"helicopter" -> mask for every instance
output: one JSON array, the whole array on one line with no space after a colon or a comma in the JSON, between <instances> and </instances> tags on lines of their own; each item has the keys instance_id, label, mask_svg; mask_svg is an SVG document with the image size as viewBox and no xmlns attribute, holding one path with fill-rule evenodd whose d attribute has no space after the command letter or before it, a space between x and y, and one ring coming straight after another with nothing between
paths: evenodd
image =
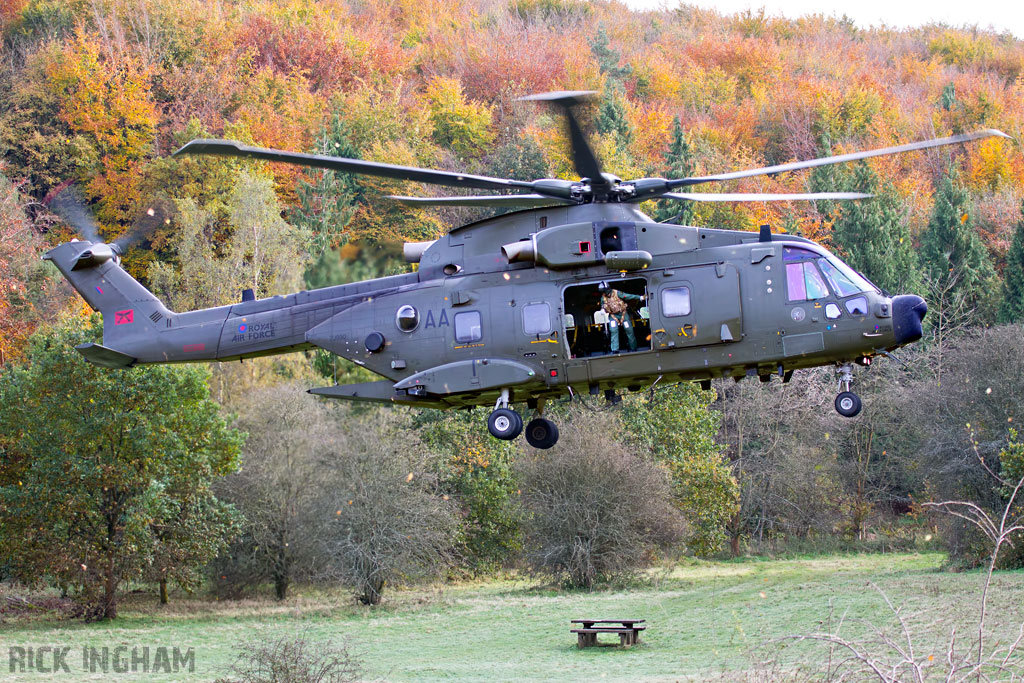
<instances>
[{"instance_id":1,"label":"helicopter","mask_svg":"<svg viewBox=\"0 0 1024 683\"><path fill-rule=\"evenodd\" d=\"M565 116L578 180L546 179L522 181L254 147L228 140L194 139L174 153L257 159L501 194L446 197L391 197L408 205L492 207L521 209L457 227L437 240L404 244L404 259L418 265L414 272L256 300L248 289L236 304L174 313L120 266L121 246L75 239L44 254L103 319L103 342L76 347L88 361L106 368L128 368L139 364L237 360L320 348L349 360L384 378L376 381L311 388L310 393L333 399L444 409L491 405L487 429L497 439L513 440L525 430L516 403L533 412L524 437L533 448L551 448L558 440L558 426L543 416L546 401L588 393L618 403L621 390L638 391L662 382L696 381L706 390L716 378L789 381L796 369L835 365L839 388L834 407L843 417L857 416L863 404L851 388L854 367L921 339L927 303L917 294L888 295L821 245L797 235L717 229L655 222L636 206L643 200L731 201L855 200L872 196L853 192L771 194L686 192L695 185L773 174L972 141L1005 133L991 129L873 150L706 176L625 180L603 171L576 114L595 92L565 91L523 97L555 106Z\"/></svg>"}]
</instances>

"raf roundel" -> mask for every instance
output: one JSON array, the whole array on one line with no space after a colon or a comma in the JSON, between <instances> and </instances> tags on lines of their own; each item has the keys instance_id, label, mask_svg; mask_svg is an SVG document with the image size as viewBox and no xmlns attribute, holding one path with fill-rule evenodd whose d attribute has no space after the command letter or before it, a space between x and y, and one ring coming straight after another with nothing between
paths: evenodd
<instances>
[{"instance_id":1,"label":"raf roundel","mask_svg":"<svg viewBox=\"0 0 1024 683\"><path fill-rule=\"evenodd\" d=\"M241 333L245 333L247 329L247 325L243 323L238 326L238 332Z\"/></svg>"}]
</instances>

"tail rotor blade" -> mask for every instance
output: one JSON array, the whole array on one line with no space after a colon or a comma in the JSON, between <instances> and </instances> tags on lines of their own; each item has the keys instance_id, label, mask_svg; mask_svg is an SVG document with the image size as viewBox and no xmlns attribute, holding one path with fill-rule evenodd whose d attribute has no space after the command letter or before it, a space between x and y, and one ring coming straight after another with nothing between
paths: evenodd
<instances>
[{"instance_id":1,"label":"tail rotor blade","mask_svg":"<svg viewBox=\"0 0 1024 683\"><path fill-rule=\"evenodd\" d=\"M159 199L152 202L146 210L135 222L130 230L113 242L113 246L122 254L128 249L147 238L160 228L169 224L176 211L176 205L169 199Z\"/></svg>"},{"instance_id":2,"label":"tail rotor blade","mask_svg":"<svg viewBox=\"0 0 1024 683\"><path fill-rule=\"evenodd\" d=\"M69 185L56 194L49 202L50 209L70 225L77 233L90 242L99 243L103 241L99 232L99 227L92 214L87 207L84 199L79 189L73 185Z\"/></svg>"}]
</instances>

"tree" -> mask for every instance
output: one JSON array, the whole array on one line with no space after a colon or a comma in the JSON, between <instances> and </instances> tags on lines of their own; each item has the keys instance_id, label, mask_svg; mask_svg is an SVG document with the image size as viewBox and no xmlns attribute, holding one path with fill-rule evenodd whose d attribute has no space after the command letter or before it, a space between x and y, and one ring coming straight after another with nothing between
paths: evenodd
<instances>
[{"instance_id":1,"label":"tree","mask_svg":"<svg viewBox=\"0 0 1024 683\"><path fill-rule=\"evenodd\" d=\"M154 262L147 273L155 293L179 311L226 304L239 299L242 289L251 288L257 298L296 291L301 288L306 260L307 231L289 224L281 216L282 211L267 176L241 172L237 177L227 208L231 231L227 244L217 229L215 214L190 198L177 200L176 232L169 243L179 264Z\"/></svg>"},{"instance_id":2,"label":"tree","mask_svg":"<svg viewBox=\"0 0 1024 683\"><path fill-rule=\"evenodd\" d=\"M665 160L665 177L671 179L689 177L695 174L694 153L682 127L680 119L677 115L673 121L672 138ZM670 200L658 200L656 210L651 214L656 222L671 221L678 224L687 225L694 219L693 202Z\"/></svg>"},{"instance_id":3,"label":"tree","mask_svg":"<svg viewBox=\"0 0 1024 683\"><path fill-rule=\"evenodd\" d=\"M492 438L486 430L487 409L479 408L470 411L421 411L413 418L423 442L434 451L443 456L438 469L441 489L451 496L461 509L459 534L461 563L469 572L488 572L507 566L520 555L523 541L523 512L519 494L519 483L514 471L515 449L513 443Z\"/></svg>"},{"instance_id":4,"label":"tree","mask_svg":"<svg viewBox=\"0 0 1024 683\"><path fill-rule=\"evenodd\" d=\"M244 516L241 535L213 565L210 572L215 591L222 595L236 597L266 581L272 582L277 599L284 600L294 580L315 578L317 571L317 541L314 510L319 496L324 494L322 464L343 437L337 414L329 404L310 398L299 385L277 385L257 390L237 406L240 414L237 426L248 435L242 454L243 468L222 481L219 488L222 496L237 506Z\"/></svg>"},{"instance_id":5,"label":"tree","mask_svg":"<svg viewBox=\"0 0 1024 683\"><path fill-rule=\"evenodd\" d=\"M318 534L327 567L323 577L337 580L352 588L360 602L370 605L380 604L385 586L401 581L438 575L454 563L457 522L453 503L438 489L435 458L411 433L405 414L377 411L347 421L347 439L334 444L332 456L322 463L325 494L318 509L319 519Z\"/></svg>"},{"instance_id":6,"label":"tree","mask_svg":"<svg viewBox=\"0 0 1024 683\"><path fill-rule=\"evenodd\" d=\"M1021 208L1022 216L1016 226L1011 246L1007 256L1006 266L1003 273L1002 300L1000 304L999 315L1000 322L1024 322L1024 201Z\"/></svg>"},{"instance_id":7,"label":"tree","mask_svg":"<svg viewBox=\"0 0 1024 683\"><path fill-rule=\"evenodd\" d=\"M60 588L75 591L89 618L115 618L118 592L127 581L144 577L145 570L156 560L167 577L192 585L195 569L217 553L226 541L230 511L211 492L212 481L236 469L241 438L221 416L219 406L209 398L204 369L188 366L157 366L119 371L103 370L83 361L74 345L99 339L99 320L74 319L33 336L23 363L7 365L0 377L0 543L16 577L32 584L50 576Z\"/></svg>"},{"instance_id":8,"label":"tree","mask_svg":"<svg viewBox=\"0 0 1024 683\"><path fill-rule=\"evenodd\" d=\"M621 431L615 413L598 414L575 411L572 419L565 424L559 444L549 450L521 454L516 466L522 481L523 503L528 513L525 521L527 560L534 571L555 577L568 587L591 589L597 582L625 576L650 563L658 554L678 546L685 536L686 522L673 502L671 483L666 471L656 464L635 455L608 435Z\"/></svg>"},{"instance_id":9,"label":"tree","mask_svg":"<svg viewBox=\"0 0 1024 683\"><path fill-rule=\"evenodd\" d=\"M931 283L943 292L949 300L963 299L965 310L947 323L951 325L964 315L974 314L984 320L988 316L994 285L995 272L987 251L974 227L973 208L967 189L960 184L958 172L951 166L940 180L935 194L932 212L927 226L921 237L921 263Z\"/></svg>"},{"instance_id":10,"label":"tree","mask_svg":"<svg viewBox=\"0 0 1024 683\"><path fill-rule=\"evenodd\" d=\"M312 256L319 257L328 249L346 242L345 231L355 214L358 203L363 199L363 190L353 174L326 170L312 171L312 178L300 180L297 191L298 204L291 209L292 222L308 231L310 238L310 251ZM345 119L336 114L322 132L317 142L315 153L319 154L359 159L359 151L352 142Z\"/></svg>"},{"instance_id":11,"label":"tree","mask_svg":"<svg viewBox=\"0 0 1024 683\"><path fill-rule=\"evenodd\" d=\"M430 122L433 129L432 136L435 143L443 148L449 149L463 159L475 156L488 148L493 140L491 108L486 105L474 103L466 100L462 86L457 80L440 77L432 80L428 85L426 92L426 104L430 114Z\"/></svg>"},{"instance_id":12,"label":"tree","mask_svg":"<svg viewBox=\"0 0 1024 683\"><path fill-rule=\"evenodd\" d=\"M666 467L670 475L676 501L690 523L692 532L688 544L696 554L706 556L719 550L726 537L726 525L736 512L739 490L724 454L723 446L715 441L720 425L720 414L708 408L715 399L715 392L705 392L692 382L661 389L648 398L635 395L623 403L622 420L627 442L639 452L651 453L655 461Z\"/></svg>"},{"instance_id":13,"label":"tree","mask_svg":"<svg viewBox=\"0 0 1024 683\"><path fill-rule=\"evenodd\" d=\"M839 185L829 187L827 191L854 191L874 194L873 198L839 203L823 202L822 212L832 223L831 241L849 265L866 276L884 290L894 293L915 292L920 286L917 258L912 243L906 213L899 198L887 187L881 187L876 173L865 163L861 162L850 172L837 171L832 177L839 180ZM826 187L815 187L813 191L826 191Z\"/></svg>"}]
</instances>

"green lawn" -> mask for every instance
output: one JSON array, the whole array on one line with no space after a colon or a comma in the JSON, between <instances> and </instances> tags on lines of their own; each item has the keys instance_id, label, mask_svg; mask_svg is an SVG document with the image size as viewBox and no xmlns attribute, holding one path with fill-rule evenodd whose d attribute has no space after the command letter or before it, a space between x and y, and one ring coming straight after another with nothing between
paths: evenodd
<instances>
[{"instance_id":1,"label":"green lawn","mask_svg":"<svg viewBox=\"0 0 1024 683\"><path fill-rule=\"evenodd\" d=\"M195 674L122 674L117 680L211 679L227 673L239 641L256 637L304 632L311 638L348 638L367 664L370 677L385 680L666 680L739 679L768 667L765 659L777 658L776 670L791 671L796 666L817 667L826 655L823 647L803 642L780 651L774 639L822 630L832 604L835 615L848 615L843 634L866 639L865 621L882 627L891 624L891 614L871 582L880 587L908 618L918 652L942 658L952 625L967 640L980 603L981 573L954 574L938 571L942 554L854 555L788 560L749 560L713 563L691 562L649 574L649 582L631 589L586 593L543 590L527 582L487 582L385 593L386 605L373 609L356 606L345 594L305 591L281 604L270 600L221 603L180 600L161 611L150 596L138 596L122 606L122 617L113 623L87 624L37 619L0 622L0 678L7 680L88 679L81 666L82 646L194 647ZM648 628L639 647L577 649L568 620L581 617L645 617ZM1024 618L1024 572L1007 572L995 577L989 619L992 643L1013 641ZM8 670L9 646L71 645L68 663L72 673L52 676L36 673L11 676ZM115 677L111 674L95 673L96 681Z\"/></svg>"}]
</instances>

